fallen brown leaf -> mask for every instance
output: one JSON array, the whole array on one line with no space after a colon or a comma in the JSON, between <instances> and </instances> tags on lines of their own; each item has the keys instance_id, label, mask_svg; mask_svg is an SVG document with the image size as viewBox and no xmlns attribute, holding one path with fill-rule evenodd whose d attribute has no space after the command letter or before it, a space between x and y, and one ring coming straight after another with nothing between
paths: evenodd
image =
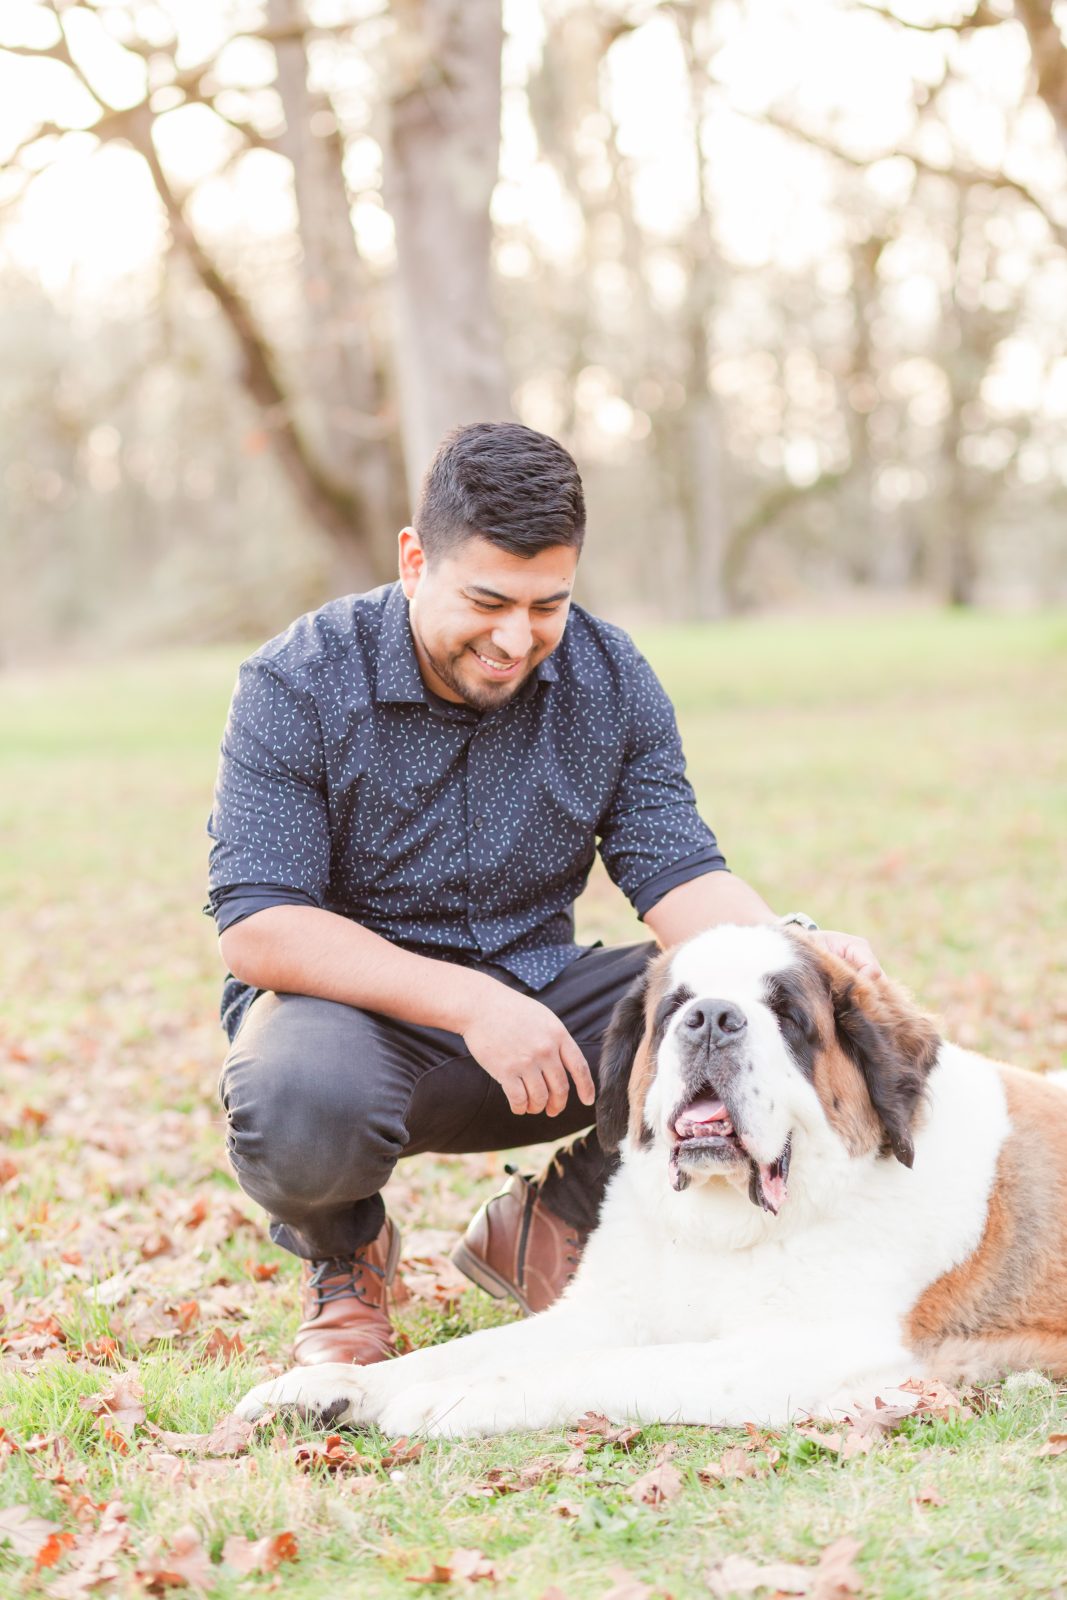
<instances>
[{"instance_id":1,"label":"fallen brown leaf","mask_svg":"<svg viewBox=\"0 0 1067 1600\"><path fill-rule=\"evenodd\" d=\"M390 1471L418 1460L423 1453L425 1446L424 1441L411 1441L406 1435L395 1441L381 1458L379 1464L383 1470Z\"/></svg>"},{"instance_id":2,"label":"fallen brown leaf","mask_svg":"<svg viewBox=\"0 0 1067 1600\"><path fill-rule=\"evenodd\" d=\"M961 1395L936 1379L916 1379L908 1380L899 1385L902 1390L915 1393L918 1397L915 1407L915 1413L928 1415L940 1419L945 1419L957 1413L962 1420L970 1420L975 1414Z\"/></svg>"},{"instance_id":3,"label":"fallen brown leaf","mask_svg":"<svg viewBox=\"0 0 1067 1600\"><path fill-rule=\"evenodd\" d=\"M129 1532L125 1507L121 1502L113 1501L105 1505L98 1527L79 1537L71 1550L75 1565L50 1585L47 1592L55 1600L80 1600L90 1590L115 1579L119 1573L113 1557L127 1545Z\"/></svg>"},{"instance_id":4,"label":"fallen brown leaf","mask_svg":"<svg viewBox=\"0 0 1067 1600\"><path fill-rule=\"evenodd\" d=\"M193 1434L174 1432L149 1425L148 1432L169 1451L208 1457L235 1457L246 1452L252 1437L267 1419L260 1419L255 1422L247 1422L231 1414L223 1418L209 1434Z\"/></svg>"},{"instance_id":5,"label":"fallen brown leaf","mask_svg":"<svg viewBox=\"0 0 1067 1600\"><path fill-rule=\"evenodd\" d=\"M239 1334L227 1336L220 1327L215 1327L205 1343L202 1354L205 1361L213 1360L226 1364L245 1351L245 1346Z\"/></svg>"},{"instance_id":6,"label":"fallen brown leaf","mask_svg":"<svg viewBox=\"0 0 1067 1600\"><path fill-rule=\"evenodd\" d=\"M1046 1443L1036 1452L1038 1457L1055 1457L1067 1453L1067 1433L1054 1433L1049 1435Z\"/></svg>"},{"instance_id":7,"label":"fallen brown leaf","mask_svg":"<svg viewBox=\"0 0 1067 1600\"><path fill-rule=\"evenodd\" d=\"M340 1434L329 1435L324 1441L305 1442L295 1448L293 1460L302 1471L310 1471L317 1467L333 1473L352 1472L361 1474L373 1471L373 1461L350 1449Z\"/></svg>"},{"instance_id":8,"label":"fallen brown leaf","mask_svg":"<svg viewBox=\"0 0 1067 1600\"><path fill-rule=\"evenodd\" d=\"M222 1561L244 1575L253 1573L274 1571L281 1563L298 1560L298 1542L292 1532L284 1531L255 1540L250 1540L240 1535L230 1535L223 1544Z\"/></svg>"},{"instance_id":9,"label":"fallen brown leaf","mask_svg":"<svg viewBox=\"0 0 1067 1600\"><path fill-rule=\"evenodd\" d=\"M763 1589L785 1595L807 1595L812 1600L845 1600L846 1596L861 1592L862 1582L851 1563L860 1545L850 1538L841 1538L823 1550L815 1567L783 1562L760 1563L739 1555L731 1555L708 1572L707 1579L710 1590L717 1600L728 1600L732 1597L754 1594Z\"/></svg>"},{"instance_id":10,"label":"fallen brown leaf","mask_svg":"<svg viewBox=\"0 0 1067 1600\"><path fill-rule=\"evenodd\" d=\"M97 1418L106 1437L116 1433L128 1440L132 1439L135 1429L145 1421L146 1413L143 1401L143 1387L137 1379L128 1375L115 1377L109 1388L94 1394L80 1397L78 1406Z\"/></svg>"},{"instance_id":11,"label":"fallen brown leaf","mask_svg":"<svg viewBox=\"0 0 1067 1600\"><path fill-rule=\"evenodd\" d=\"M921 1505L941 1506L945 1504L944 1498L933 1485L926 1483L919 1490L914 1497L915 1503Z\"/></svg>"},{"instance_id":12,"label":"fallen brown leaf","mask_svg":"<svg viewBox=\"0 0 1067 1600\"><path fill-rule=\"evenodd\" d=\"M427 1574L407 1575L406 1581L421 1584L443 1584L455 1581L475 1582L485 1580L495 1582L498 1576L495 1568L480 1550L468 1548L456 1548L445 1562L433 1561Z\"/></svg>"},{"instance_id":13,"label":"fallen brown leaf","mask_svg":"<svg viewBox=\"0 0 1067 1600\"><path fill-rule=\"evenodd\" d=\"M136 1570L136 1577L150 1594L161 1595L171 1588L188 1586L201 1593L209 1591L217 1583L217 1575L194 1527L184 1526L176 1532L169 1544L160 1551L159 1545Z\"/></svg>"},{"instance_id":14,"label":"fallen brown leaf","mask_svg":"<svg viewBox=\"0 0 1067 1600\"><path fill-rule=\"evenodd\" d=\"M683 1487L683 1480L680 1471L668 1461L651 1469L636 1480L629 1489L629 1497L636 1503L657 1507L676 1497Z\"/></svg>"},{"instance_id":15,"label":"fallen brown leaf","mask_svg":"<svg viewBox=\"0 0 1067 1600\"><path fill-rule=\"evenodd\" d=\"M64 1531L50 1535L36 1553L35 1570L41 1570L53 1567L76 1542L76 1537L72 1532Z\"/></svg>"},{"instance_id":16,"label":"fallen brown leaf","mask_svg":"<svg viewBox=\"0 0 1067 1600\"><path fill-rule=\"evenodd\" d=\"M733 1446L724 1451L720 1460L707 1463L697 1474L701 1482L723 1482L734 1479L744 1479L759 1476L765 1469L753 1453L742 1446ZM778 1458L777 1451L774 1459Z\"/></svg>"},{"instance_id":17,"label":"fallen brown leaf","mask_svg":"<svg viewBox=\"0 0 1067 1600\"><path fill-rule=\"evenodd\" d=\"M0 1544L9 1543L17 1555L37 1559L42 1549L53 1537L61 1532L61 1525L39 1517L27 1507L16 1505L0 1511Z\"/></svg>"},{"instance_id":18,"label":"fallen brown leaf","mask_svg":"<svg viewBox=\"0 0 1067 1600\"><path fill-rule=\"evenodd\" d=\"M584 1450L598 1448L604 1443L617 1445L621 1449L628 1450L641 1434L640 1427L614 1425L606 1416L593 1412L588 1412L578 1419L575 1433L566 1435L569 1443Z\"/></svg>"}]
</instances>

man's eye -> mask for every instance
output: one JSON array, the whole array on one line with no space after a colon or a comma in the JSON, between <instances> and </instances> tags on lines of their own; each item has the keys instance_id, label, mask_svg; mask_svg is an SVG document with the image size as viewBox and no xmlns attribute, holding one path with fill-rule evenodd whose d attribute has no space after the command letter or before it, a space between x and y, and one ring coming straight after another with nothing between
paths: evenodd
<instances>
[{"instance_id":1,"label":"man's eye","mask_svg":"<svg viewBox=\"0 0 1067 1600\"><path fill-rule=\"evenodd\" d=\"M476 609L487 612L497 612L503 608L498 604L482 601L475 601L474 604Z\"/></svg>"}]
</instances>

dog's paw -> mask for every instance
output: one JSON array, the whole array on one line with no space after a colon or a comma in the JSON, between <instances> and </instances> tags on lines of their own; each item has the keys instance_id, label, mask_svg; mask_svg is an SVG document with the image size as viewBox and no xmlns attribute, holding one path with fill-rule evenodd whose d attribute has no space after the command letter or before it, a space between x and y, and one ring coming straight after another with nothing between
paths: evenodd
<instances>
[{"instance_id":1,"label":"dog's paw","mask_svg":"<svg viewBox=\"0 0 1067 1600\"><path fill-rule=\"evenodd\" d=\"M235 1414L244 1421L256 1421L268 1411L292 1410L305 1420L318 1427L338 1426L366 1420L364 1413L366 1387L363 1370L355 1366L337 1363L325 1363L316 1367L296 1367L278 1378L256 1386L243 1398L235 1409Z\"/></svg>"},{"instance_id":2,"label":"dog's paw","mask_svg":"<svg viewBox=\"0 0 1067 1600\"><path fill-rule=\"evenodd\" d=\"M454 1438L490 1436L513 1430L542 1426L540 1422L530 1420L528 1399L515 1379L495 1377L488 1379L444 1379L415 1385L386 1401L378 1418L378 1424L388 1436L418 1435L433 1438Z\"/></svg>"}]
</instances>

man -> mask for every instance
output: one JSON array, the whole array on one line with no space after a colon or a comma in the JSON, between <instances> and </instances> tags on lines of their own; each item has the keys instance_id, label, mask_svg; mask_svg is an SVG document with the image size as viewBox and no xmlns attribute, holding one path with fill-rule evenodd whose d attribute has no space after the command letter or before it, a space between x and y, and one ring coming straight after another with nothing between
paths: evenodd
<instances>
[{"instance_id":1,"label":"man","mask_svg":"<svg viewBox=\"0 0 1067 1600\"><path fill-rule=\"evenodd\" d=\"M229 971L222 1011L232 1043L221 1078L231 1160L240 1185L271 1214L271 1238L303 1259L303 1319L296 1338L296 1361L376 1361L395 1348L387 1304L400 1238L379 1194L398 1159L412 1153L493 1150L575 1133L591 1124L599 1046L614 1006L658 946L582 950L574 944L573 903L584 886L596 849L661 946L716 923L776 921L759 894L730 873L713 834L695 811L671 704L627 635L570 603L586 520L576 464L555 440L511 423L465 427L444 440L426 476L413 525L399 534L400 583L333 602L302 618L243 665L225 732L212 819L211 903ZM592 1132L564 1147L537 1182L515 1174L470 1224L454 1259L477 1284L538 1311L559 1295L595 1221L608 1170ZM826 944L861 968L878 968L865 941L825 933Z\"/></svg>"}]
</instances>

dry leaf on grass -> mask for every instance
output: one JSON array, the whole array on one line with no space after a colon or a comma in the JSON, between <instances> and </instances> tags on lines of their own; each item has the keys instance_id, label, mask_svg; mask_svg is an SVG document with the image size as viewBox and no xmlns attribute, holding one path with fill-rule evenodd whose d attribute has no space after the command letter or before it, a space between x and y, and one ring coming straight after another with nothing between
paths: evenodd
<instances>
[{"instance_id":1,"label":"dry leaf on grass","mask_svg":"<svg viewBox=\"0 0 1067 1600\"><path fill-rule=\"evenodd\" d=\"M217 1574L195 1528L188 1525L178 1530L168 1544L156 1541L146 1554L145 1560L137 1567L136 1576L149 1594L162 1595L169 1589L187 1586L203 1594L215 1587Z\"/></svg>"},{"instance_id":2,"label":"dry leaf on grass","mask_svg":"<svg viewBox=\"0 0 1067 1600\"><path fill-rule=\"evenodd\" d=\"M495 1582L498 1575L493 1565L480 1550L467 1548L456 1548L445 1562L433 1561L427 1574L407 1575L406 1581L417 1584L444 1584L456 1581L473 1582L485 1580Z\"/></svg>"},{"instance_id":3,"label":"dry leaf on grass","mask_svg":"<svg viewBox=\"0 0 1067 1600\"><path fill-rule=\"evenodd\" d=\"M227 1336L221 1328L216 1326L209 1336L203 1348L202 1357L204 1361L216 1361L222 1364L227 1364L245 1351L245 1346L239 1334Z\"/></svg>"},{"instance_id":4,"label":"dry leaf on grass","mask_svg":"<svg viewBox=\"0 0 1067 1600\"><path fill-rule=\"evenodd\" d=\"M76 1564L49 1586L47 1592L55 1600L80 1600L93 1589L114 1580L119 1574L113 1557L127 1545L129 1534L126 1510L122 1502L114 1501L105 1505L99 1524L79 1537L70 1550Z\"/></svg>"},{"instance_id":5,"label":"dry leaf on grass","mask_svg":"<svg viewBox=\"0 0 1067 1600\"><path fill-rule=\"evenodd\" d=\"M146 1418L143 1387L135 1377L124 1375L115 1378L109 1388L94 1394L80 1397L79 1407L96 1417L104 1435L113 1442L112 1435L119 1434L127 1441L132 1439L135 1430Z\"/></svg>"},{"instance_id":6,"label":"dry leaf on grass","mask_svg":"<svg viewBox=\"0 0 1067 1600\"><path fill-rule=\"evenodd\" d=\"M350 1472L360 1474L371 1472L375 1465L373 1461L350 1448L342 1435L334 1434L321 1441L305 1442L295 1447L293 1454L294 1463L303 1471L311 1471L317 1467L335 1474Z\"/></svg>"},{"instance_id":7,"label":"dry leaf on grass","mask_svg":"<svg viewBox=\"0 0 1067 1600\"><path fill-rule=\"evenodd\" d=\"M924 1506L943 1506L945 1502L944 1498L932 1484L925 1483L913 1497L916 1504Z\"/></svg>"},{"instance_id":8,"label":"dry leaf on grass","mask_svg":"<svg viewBox=\"0 0 1067 1600\"><path fill-rule=\"evenodd\" d=\"M640 1427L614 1425L606 1416L590 1411L578 1419L575 1433L567 1435L568 1443L577 1448L585 1450L600 1448L602 1444L612 1444L627 1451L643 1432Z\"/></svg>"},{"instance_id":9,"label":"dry leaf on grass","mask_svg":"<svg viewBox=\"0 0 1067 1600\"><path fill-rule=\"evenodd\" d=\"M253 1422L246 1422L232 1414L223 1418L209 1434L171 1432L149 1424L148 1431L168 1452L189 1453L205 1457L235 1457L246 1452L255 1432L264 1425L265 1417Z\"/></svg>"},{"instance_id":10,"label":"dry leaf on grass","mask_svg":"<svg viewBox=\"0 0 1067 1600\"><path fill-rule=\"evenodd\" d=\"M961 1394L935 1379L924 1379L916 1378L907 1380L899 1386L903 1391L915 1393L918 1397L914 1409L914 1414L943 1420L955 1416L962 1420L971 1420L976 1414Z\"/></svg>"},{"instance_id":11,"label":"dry leaf on grass","mask_svg":"<svg viewBox=\"0 0 1067 1600\"><path fill-rule=\"evenodd\" d=\"M425 1441L412 1441L407 1435L395 1440L379 1461L379 1465L383 1470L390 1471L418 1460L424 1452Z\"/></svg>"},{"instance_id":12,"label":"dry leaf on grass","mask_svg":"<svg viewBox=\"0 0 1067 1600\"><path fill-rule=\"evenodd\" d=\"M562 1475L563 1463L558 1457L541 1456L520 1467L498 1467L489 1469L482 1478L470 1486L467 1492L474 1496L489 1498L520 1492ZM582 1473L585 1467L584 1458L578 1453Z\"/></svg>"},{"instance_id":13,"label":"dry leaf on grass","mask_svg":"<svg viewBox=\"0 0 1067 1600\"><path fill-rule=\"evenodd\" d=\"M632 1485L629 1490L629 1497L637 1504L645 1504L657 1507L676 1497L682 1491L683 1479L679 1470L668 1462L663 1462L641 1476Z\"/></svg>"},{"instance_id":14,"label":"dry leaf on grass","mask_svg":"<svg viewBox=\"0 0 1067 1600\"><path fill-rule=\"evenodd\" d=\"M1054 1433L1049 1435L1046 1443L1037 1452L1037 1457L1055 1457L1067 1453L1067 1433Z\"/></svg>"},{"instance_id":15,"label":"dry leaf on grass","mask_svg":"<svg viewBox=\"0 0 1067 1600\"><path fill-rule=\"evenodd\" d=\"M862 1593L862 1582L851 1562L859 1549L859 1542L844 1537L823 1549L816 1567L783 1562L760 1563L738 1555L731 1555L708 1572L707 1581L712 1594L718 1600L731 1600L735 1596L745 1596L767 1591L784 1595L806 1595L811 1600L844 1600L847 1596Z\"/></svg>"},{"instance_id":16,"label":"dry leaf on grass","mask_svg":"<svg viewBox=\"0 0 1067 1600\"><path fill-rule=\"evenodd\" d=\"M284 1562L297 1561L299 1552L297 1538L290 1532L284 1531L254 1540L250 1540L240 1535L230 1535L223 1544L222 1561L243 1575L259 1572L271 1572Z\"/></svg>"},{"instance_id":17,"label":"dry leaf on grass","mask_svg":"<svg viewBox=\"0 0 1067 1600\"><path fill-rule=\"evenodd\" d=\"M704 1484L717 1483L722 1484L728 1481L762 1477L781 1460L781 1452L776 1448L758 1449L753 1441L745 1444L729 1447L718 1461L709 1462L697 1472L700 1480Z\"/></svg>"},{"instance_id":18,"label":"dry leaf on grass","mask_svg":"<svg viewBox=\"0 0 1067 1600\"><path fill-rule=\"evenodd\" d=\"M18 1505L0 1510L0 1545L8 1543L17 1555L36 1559L48 1541L61 1532L61 1525L38 1516L27 1507Z\"/></svg>"}]
</instances>

